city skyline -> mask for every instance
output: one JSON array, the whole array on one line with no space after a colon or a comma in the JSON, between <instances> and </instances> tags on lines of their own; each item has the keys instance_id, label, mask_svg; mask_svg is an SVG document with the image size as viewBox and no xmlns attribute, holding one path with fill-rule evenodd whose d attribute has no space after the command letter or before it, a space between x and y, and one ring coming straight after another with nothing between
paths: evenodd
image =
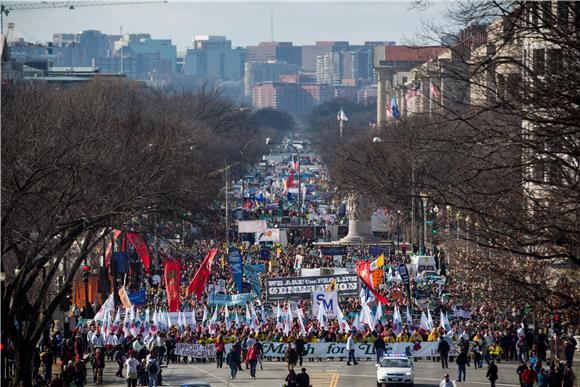
<instances>
[{"instance_id":1,"label":"city skyline","mask_svg":"<svg viewBox=\"0 0 580 387\"><path fill-rule=\"evenodd\" d=\"M18 11L11 12L4 22L4 29L9 22L15 24L13 38L22 38L27 41L44 43L52 40L52 33L76 33L86 30L97 30L108 34L125 33L150 33L152 37L171 39L180 51L191 47L193 35L223 35L232 40L232 45L243 47L266 41L271 41L270 14L274 17L274 41L290 41L297 45L312 44L316 41L335 40L348 41L352 44L359 44L365 41L396 41L400 43L415 42L424 21L440 24L444 22L443 12L448 4L444 2L435 2L425 10L411 9L411 2L257 2L171 2L164 4L125 5L94 7L79 7L72 11L65 8ZM295 28L296 21L300 21L299 28Z\"/></svg>"}]
</instances>

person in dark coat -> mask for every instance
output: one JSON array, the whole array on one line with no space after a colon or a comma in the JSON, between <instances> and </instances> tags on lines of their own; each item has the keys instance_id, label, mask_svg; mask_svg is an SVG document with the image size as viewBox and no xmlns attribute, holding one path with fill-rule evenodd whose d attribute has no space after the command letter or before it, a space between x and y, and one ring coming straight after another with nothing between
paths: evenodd
<instances>
[{"instance_id":1,"label":"person in dark coat","mask_svg":"<svg viewBox=\"0 0 580 387\"><path fill-rule=\"evenodd\" d=\"M382 335L379 334L377 338L373 344L373 347L375 351L376 355L376 359L377 365L380 361L383 356L385 351L385 343L383 339Z\"/></svg>"},{"instance_id":2,"label":"person in dark coat","mask_svg":"<svg viewBox=\"0 0 580 387\"><path fill-rule=\"evenodd\" d=\"M466 366L469 362L466 351L462 350L458 356L457 355L456 363L458 366L458 376L457 380L458 382L465 381L466 379Z\"/></svg>"},{"instance_id":3,"label":"person in dark coat","mask_svg":"<svg viewBox=\"0 0 580 387\"><path fill-rule=\"evenodd\" d=\"M441 336L440 339L437 350L441 358L442 369L443 368L448 368L448 356L450 349L449 343L447 342L443 336Z\"/></svg>"},{"instance_id":4,"label":"person in dark coat","mask_svg":"<svg viewBox=\"0 0 580 387\"><path fill-rule=\"evenodd\" d=\"M498 368L494 361L492 360L489 365L488 368L486 375L491 384L491 387L495 387L496 380L498 379Z\"/></svg>"},{"instance_id":5,"label":"person in dark coat","mask_svg":"<svg viewBox=\"0 0 580 387\"><path fill-rule=\"evenodd\" d=\"M295 341L296 352L297 352L299 364L301 367L303 362L303 357L305 349L305 342L302 337L302 335L300 335Z\"/></svg>"},{"instance_id":6,"label":"person in dark coat","mask_svg":"<svg viewBox=\"0 0 580 387\"><path fill-rule=\"evenodd\" d=\"M309 376L306 372L306 368L302 368L301 371L301 373L296 375L297 383L298 387L309 387L310 385L310 381Z\"/></svg>"}]
</instances>

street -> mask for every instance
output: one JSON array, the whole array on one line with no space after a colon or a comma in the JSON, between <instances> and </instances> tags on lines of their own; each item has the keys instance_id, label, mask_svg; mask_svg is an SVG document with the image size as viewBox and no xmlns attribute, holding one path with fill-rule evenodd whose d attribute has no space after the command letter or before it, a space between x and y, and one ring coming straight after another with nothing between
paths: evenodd
<instances>
[{"instance_id":1,"label":"street","mask_svg":"<svg viewBox=\"0 0 580 387\"><path fill-rule=\"evenodd\" d=\"M281 387L287 374L286 362L263 362L264 371L258 368L256 380L251 379L247 370L239 372L237 378L232 384L229 380L229 368L216 369L215 363L173 364L167 368L163 366L163 385L174 386L179 386L183 384L202 381L207 382L213 387L235 386ZM374 387L376 383L374 362L361 361L357 366L346 366L346 362L324 362L304 362L303 366L307 369L312 387ZM415 363L415 387L432 386L438 386L445 372L440 368L440 364L424 360ZM499 363L499 379L496 386L519 386L515 371L516 363ZM482 370L474 370L472 366L467 368L467 382L457 383L457 387L471 387L490 386L485 376L486 368ZM104 386L125 384L125 380L115 377L116 366L109 363L105 369L104 376ZM451 363L448 372L454 381L456 377L456 365ZM301 367L297 367L299 373Z\"/></svg>"}]
</instances>

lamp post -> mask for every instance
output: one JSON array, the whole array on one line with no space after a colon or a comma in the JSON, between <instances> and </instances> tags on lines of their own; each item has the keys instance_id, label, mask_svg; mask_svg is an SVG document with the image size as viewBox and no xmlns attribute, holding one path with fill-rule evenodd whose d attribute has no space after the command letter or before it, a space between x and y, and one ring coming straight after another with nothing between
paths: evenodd
<instances>
[{"instance_id":1,"label":"lamp post","mask_svg":"<svg viewBox=\"0 0 580 387\"><path fill-rule=\"evenodd\" d=\"M421 193L420 195L422 200L423 208L423 237L422 242L423 254L427 253L426 252L427 240L427 197L425 193Z\"/></svg>"},{"instance_id":2,"label":"lamp post","mask_svg":"<svg viewBox=\"0 0 580 387\"><path fill-rule=\"evenodd\" d=\"M397 210L397 251L401 250L400 249L400 215L401 211L399 210Z\"/></svg>"}]
</instances>

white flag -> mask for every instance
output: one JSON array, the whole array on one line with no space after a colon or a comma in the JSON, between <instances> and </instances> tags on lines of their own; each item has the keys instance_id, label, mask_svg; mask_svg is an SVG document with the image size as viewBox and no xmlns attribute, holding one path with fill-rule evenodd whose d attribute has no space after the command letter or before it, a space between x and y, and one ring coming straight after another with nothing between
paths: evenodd
<instances>
[{"instance_id":1,"label":"white flag","mask_svg":"<svg viewBox=\"0 0 580 387\"><path fill-rule=\"evenodd\" d=\"M380 302L379 302L376 309L375 315L375 319L376 321L380 321L383 316L382 306Z\"/></svg>"},{"instance_id":2,"label":"white flag","mask_svg":"<svg viewBox=\"0 0 580 387\"><path fill-rule=\"evenodd\" d=\"M234 321L235 321L236 328L239 328L240 327L240 323L237 311L235 311L235 317Z\"/></svg>"},{"instance_id":3,"label":"white flag","mask_svg":"<svg viewBox=\"0 0 580 387\"><path fill-rule=\"evenodd\" d=\"M358 313L357 313L354 319L353 323L353 327L358 331L360 331L361 330L360 317Z\"/></svg>"},{"instance_id":4,"label":"white flag","mask_svg":"<svg viewBox=\"0 0 580 387\"><path fill-rule=\"evenodd\" d=\"M430 331L428 319L424 312L421 312L421 318L419 328L423 329L427 331Z\"/></svg>"},{"instance_id":5,"label":"white flag","mask_svg":"<svg viewBox=\"0 0 580 387\"><path fill-rule=\"evenodd\" d=\"M340 121L348 121L348 118L341 107L340 111L337 114L337 120Z\"/></svg>"},{"instance_id":6,"label":"white flag","mask_svg":"<svg viewBox=\"0 0 580 387\"><path fill-rule=\"evenodd\" d=\"M430 313L429 307L427 307L427 316L429 327L429 331L433 329L434 325L433 320Z\"/></svg>"},{"instance_id":7,"label":"white flag","mask_svg":"<svg viewBox=\"0 0 580 387\"><path fill-rule=\"evenodd\" d=\"M208 316L208 311L206 306L204 304L204 309L202 319L202 328L205 328L205 324L207 320Z\"/></svg>"},{"instance_id":8,"label":"white flag","mask_svg":"<svg viewBox=\"0 0 580 387\"><path fill-rule=\"evenodd\" d=\"M410 312L409 307L407 304L406 315L406 322L410 328L413 323L412 322L412 318Z\"/></svg>"},{"instance_id":9,"label":"white flag","mask_svg":"<svg viewBox=\"0 0 580 387\"><path fill-rule=\"evenodd\" d=\"M245 318L247 322L251 322L252 320L252 319L248 305L249 304L246 304L245 309Z\"/></svg>"},{"instance_id":10,"label":"white flag","mask_svg":"<svg viewBox=\"0 0 580 387\"><path fill-rule=\"evenodd\" d=\"M167 323L168 324L167 329L170 329L173 325L168 312L165 312Z\"/></svg>"},{"instance_id":11,"label":"white flag","mask_svg":"<svg viewBox=\"0 0 580 387\"><path fill-rule=\"evenodd\" d=\"M339 324L339 328L342 332L346 332L350 331L350 327L343 314L340 308L340 306L337 311L338 317L337 317Z\"/></svg>"}]
</instances>

